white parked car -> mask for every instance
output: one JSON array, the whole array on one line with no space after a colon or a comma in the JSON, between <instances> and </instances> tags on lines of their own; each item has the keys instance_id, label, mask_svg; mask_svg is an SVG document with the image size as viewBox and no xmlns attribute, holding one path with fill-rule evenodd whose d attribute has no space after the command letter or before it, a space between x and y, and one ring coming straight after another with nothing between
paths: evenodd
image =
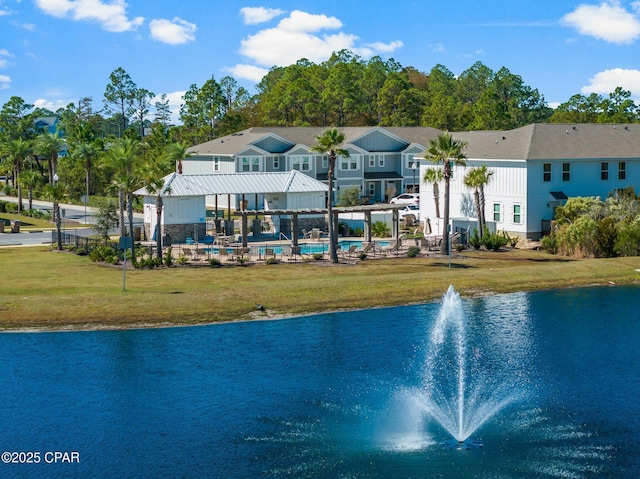
<instances>
[{"instance_id":1,"label":"white parked car","mask_svg":"<svg viewBox=\"0 0 640 479\"><path fill-rule=\"evenodd\" d=\"M414 216L416 221L420 223L420 209L418 205L416 204L408 204L403 208L399 210L399 218L401 219L410 214Z\"/></svg>"},{"instance_id":2,"label":"white parked car","mask_svg":"<svg viewBox=\"0 0 640 479\"><path fill-rule=\"evenodd\" d=\"M419 194L406 193L397 196L393 198L388 202L391 204L419 204Z\"/></svg>"}]
</instances>

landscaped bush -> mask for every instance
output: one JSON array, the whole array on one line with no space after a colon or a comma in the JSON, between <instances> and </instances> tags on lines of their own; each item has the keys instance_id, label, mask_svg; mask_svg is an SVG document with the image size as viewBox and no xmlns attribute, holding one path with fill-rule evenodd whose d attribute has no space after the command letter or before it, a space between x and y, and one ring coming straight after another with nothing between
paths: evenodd
<instances>
[{"instance_id":1,"label":"landscaped bush","mask_svg":"<svg viewBox=\"0 0 640 479\"><path fill-rule=\"evenodd\" d=\"M372 224L372 232L373 236L378 237L389 237L390 235L390 230L386 223L379 221L377 221Z\"/></svg>"},{"instance_id":2,"label":"landscaped bush","mask_svg":"<svg viewBox=\"0 0 640 479\"><path fill-rule=\"evenodd\" d=\"M478 231L479 230L475 229L469 240L469 244L477 250L483 246L489 250L497 251L501 248L514 241L505 233L499 234L497 233L485 232L481 239L479 236ZM516 244L518 239L516 236L515 240Z\"/></svg>"},{"instance_id":3,"label":"landscaped bush","mask_svg":"<svg viewBox=\"0 0 640 479\"><path fill-rule=\"evenodd\" d=\"M312 256L314 260L318 261L323 259L324 258L324 254L322 253L314 253ZM272 258L270 259L274 259L276 258Z\"/></svg>"},{"instance_id":4,"label":"landscaped bush","mask_svg":"<svg viewBox=\"0 0 640 479\"><path fill-rule=\"evenodd\" d=\"M111 264L116 264L120 261L117 253L112 247L103 245L102 246L98 246L91 250L89 254L89 258L94 262L105 262Z\"/></svg>"},{"instance_id":5,"label":"landscaped bush","mask_svg":"<svg viewBox=\"0 0 640 479\"><path fill-rule=\"evenodd\" d=\"M221 263L219 259L215 258L211 258L210 260L209 258L209 266L214 267L216 268L221 266Z\"/></svg>"},{"instance_id":6,"label":"landscaped bush","mask_svg":"<svg viewBox=\"0 0 640 479\"><path fill-rule=\"evenodd\" d=\"M409 257L415 257L419 254L420 250L419 247L415 246L411 246L408 248L407 255Z\"/></svg>"},{"instance_id":7,"label":"landscaped bush","mask_svg":"<svg viewBox=\"0 0 640 479\"><path fill-rule=\"evenodd\" d=\"M265 264L270 264L268 265L274 264L278 264L278 260L272 256L265 261ZM314 255L314 259L316 259L315 257L315 253Z\"/></svg>"},{"instance_id":8,"label":"landscaped bush","mask_svg":"<svg viewBox=\"0 0 640 479\"><path fill-rule=\"evenodd\" d=\"M549 253L554 254L558 253L558 245L557 238L555 234L550 234L552 235L545 236L541 238L541 245L544 250Z\"/></svg>"},{"instance_id":9,"label":"landscaped bush","mask_svg":"<svg viewBox=\"0 0 640 479\"><path fill-rule=\"evenodd\" d=\"M173 262L173 260L171 252L171 248L168 248L164 256L164 263L167 267L171 267Z\"/></svg>"}]
</instances>

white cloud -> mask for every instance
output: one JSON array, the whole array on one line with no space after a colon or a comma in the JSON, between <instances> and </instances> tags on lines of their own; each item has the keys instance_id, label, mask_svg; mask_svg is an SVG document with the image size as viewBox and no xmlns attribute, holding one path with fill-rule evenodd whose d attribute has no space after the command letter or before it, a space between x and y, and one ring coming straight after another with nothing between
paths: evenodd
<instances>
[{"instance_id":1,"label":"white cloud","mask_svg":"<svg viewBox=\"0 0 640 479\"><path fill-rule=\"evenodd\" d=\"M251 81L255 83L259 83L262 79L269 71L268 69L255 66L253 65L239 64L235 66L224 69L231 73L234 78L243 79Z\"/></svg>"},{"instance_id":2,"label":"white cloud","mask_svg":"<svg viewBox=\"0 0 640 479\"><path fill-rule=\"evenodd\" d=\"M273 9L262 7L243 7L240 11L240 13L243 18L244 23L247 25L252 25L267 22L287 12L280 9Z\"/></svg>"},{"instance_id":3,"label":"white cloud","mask_svg":"<svg viewBox=\"0 0 640 479\"><path fill-rule=\"evenodd\" d=\"M7 89L9 88L11 83L11 79L9 76L5 75L0 75L0 90Z\"/></svg>"},{"instance_id":4,"label":"white cloud","mask_svg":"<svg viewBox=\"0 0 640 479\"><path fill-rule=\"evenodd\" d=\"M8 57L13 57L13 55L7 50L3 48L1 49L0 50L0 68L6 68L6 67L8 63Z\"/></svg>"},{"instance_id":5,"label":"white cloud","mask_svg":"<svg viewBox=\"0 0 640 479\"><path fill-rule=\"evenodd\" d=\"M35 4L46 14L60 18L70 18L74 20L98 22L104 30L115 32L121 32L134 30L144 22L144 17L138 17L129 20L126 13L127 3L123 0L112 0L111 3L105 3L101 0L35 0Z\"/></svg>"},{"instance_id":6,"label":"white cloud","mask_svg":"<svg viewBox=\"0 0 640 479\"><path fill-rule=\"evenodd\" d=\"M72 102L68 100L53 100L55 101L44 99L36 99L33 103L35 108L45 108L53 112L59 109L64 108Z\"/></svg>"},{"instance_id":7,"label":"white cloud","mask_svg":"<svg viewBox=\"0 0 640 479\"><path fill-rule=\"evenodd\" d=\"M242 40L240 48L240 53L262 67L283 66L292 64L300 59L305 58L313 62L325 61L334 52L346 49L365 57L369 57L377 53L389 53L403 46L402 42L397 40L389 43L378 42L360 46L356 43L359 38L355 35L343 32L338 32L333 34L319 33L325 30L336 30L342 28L342 23L338 18L321 15L311 14L297 10L281 20L275 28L264 29ZM258 70L249 71L246 64L234 67L257 75Z\"/></svg>"},{"instance_id":8,"label":"white cloud","mask_svg":"<svg viewBox=\"0 0 640 479\"><path fill-rule=\"evenodd\" d=\"M437 43L431 44L429 46L432 52L438 53L445 52L446 50L443 44L438 42Z\"/></svg>"},{"instance_id":9,"label":"white cloud","mask_svg":"<svg viewBox=\"0 0 640 479\"><path fill-rule=\"evenodd\" d=\"M404 46L402 41L397 40L389 43L377 42L371 44L365 45L373 50L373 51L383 53L389 53L394 51Z\"/></svg>"},{"instance_id":10,"label":"white cloud","mask_svg":"<svg viewBox=\"0 0 640 479\"><path fill-rule=\"evenodd\" d=\"M640 70L625 69L619 68L607 70L598 73L589 79L590 84L581 88L581 92L584 94L596 93L606 95L614 91L617 87L621 87L626 90L632 92L634 97L640 97Z\"/></svg>"},{"instance_id":11,"label":"white cloud","mask_svg":"<svg viewBox=\"0 0 640 479\"><path fill-rule=\"evenodd\" d=\"M314 32L326 29L337 29L342 27L342 22L335 17L327 17L326 15L318 14L311 14L297 10L291 12L290 16L280 21L278 29L290 32Z\"/></svg>"},{"instance_id":12,"label":"white cloud","mask_svg":"<svg viewBox=\"0 0 640 479\"><path fill-rule=\"evenodd\" d=\"M580 34L589 36L612 43L631 43L640 36L640 20L638 16L640 9L640 2L633 2L632 7L636 13L629 12L622 6L618 0L609 0L596 5L589 5L581 4L572 12L565 15L561 20L564 25L575 28Z\"/></svg>"},{"instance_id":13,"label":"white cloud","mask_svg":"<svg viewBox=\"0 0 640 479\"><path fill-rule=\"evenodd\" d=\"M151 36L154 40L173 45L182 44L196 40L194 34L197 28L195 24L188 22L177 17L176 17L171 20L163 19L155 19L150 22L149 27L150 25Z\"/></svg>"}]
</instances>

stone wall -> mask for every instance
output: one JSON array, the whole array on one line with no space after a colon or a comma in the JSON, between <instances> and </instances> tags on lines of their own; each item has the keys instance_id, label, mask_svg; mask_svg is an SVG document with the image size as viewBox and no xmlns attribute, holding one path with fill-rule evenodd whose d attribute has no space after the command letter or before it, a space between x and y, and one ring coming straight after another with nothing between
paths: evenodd
<instances>
[{"instance_id":1,"label":"stone wall","mask_svg":"<svg viewBox=\"0 0 640 479\"><path fill-rule=\"evenodd\" d=\"M194 224L164 225L162 235L170 235L172 243L185 243L187 237L194 238L194 226L199 239L203 239L206 234L206 223L198 223ZM153 236L153 232L150 232L150 224L145 222L144 229L145 227L146 238L151 239Z\"/></svg>"}]
</instances>

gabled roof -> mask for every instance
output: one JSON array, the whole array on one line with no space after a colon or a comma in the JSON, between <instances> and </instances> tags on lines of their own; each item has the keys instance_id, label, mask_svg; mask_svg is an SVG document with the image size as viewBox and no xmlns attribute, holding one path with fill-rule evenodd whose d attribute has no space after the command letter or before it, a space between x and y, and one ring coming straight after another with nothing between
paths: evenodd
<instances>
[{"instance_id":1,"label":"gabled roof","mask_svg":"<svg viewBox=\"0 0 640 479\"><path fill-rule=\"evenodd\" d=\"M456 138L468 142L464 154L471 159L551 160L556 159L611 159L640 158L640 124L532 124L512 130L495 131L491 130L455 132L450 133ZM255 127L192 147L188 151L197 155L232 156L255 145L267 145L273 143L267 140L281 140L274 143L278 148L270 153L283 154L298 146L311 147L317 143L316 137L325 131L326 127ZM348 148L356 145L366 138L387 135L389 139L396 140L395 146L405 151L409 146L412 150L422 145L426 148L430 140L435 139L443 131L428 127L340 127L339 131L345 134L344 148Z\"/></svg>"},{"instance_id":2,"label":"gabled roof","mask_svg":"<svg viewBox=\"0 0 640 479\"><path fill-rule=\"evenodd\" d=\"M249 173L190 175L181 175L173 173L164 177L164 185L160 192L160 196L200 196L230 194L309 193L316 193L329 191L327 185L296 170L288 172L279 172L267 173L263 172ZM156 196L157 192L151 193L146 187L135 192L136 195L149 196Z\"/></svg>"}]
</instances>

